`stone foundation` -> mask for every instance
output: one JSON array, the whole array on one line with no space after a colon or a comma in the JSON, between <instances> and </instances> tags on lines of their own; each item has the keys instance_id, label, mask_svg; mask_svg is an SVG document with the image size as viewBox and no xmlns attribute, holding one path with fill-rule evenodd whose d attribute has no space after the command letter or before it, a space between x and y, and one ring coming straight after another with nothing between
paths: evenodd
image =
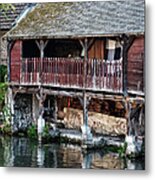
<instances>
[{"instance_id":1,"label":"stone foundation","mask_svg":"<svg viewBox=\"0 0 155 180\"><path fill-rule=\"evenodd\" d=\"M14 105L14 110L13 127L13 132L21 131L25 131L32 122L32 95L24 94L17 94L14 101L15 102Z\"/></svg>"}]
</instances>

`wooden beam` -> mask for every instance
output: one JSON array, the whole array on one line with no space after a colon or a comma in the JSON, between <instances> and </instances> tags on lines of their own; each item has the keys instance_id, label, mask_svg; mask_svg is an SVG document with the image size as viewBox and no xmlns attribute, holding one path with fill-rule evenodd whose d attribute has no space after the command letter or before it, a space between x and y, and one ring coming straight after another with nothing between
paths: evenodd
<instances>
[{"instance_id":1,"label":"wooden beam","mask_svg":"<svg viewBox=\"0 0 155 180\"><path fill-rule=\"evenodd\" d=\"M94 42L95 40L95 38L93 38L88 41L87 50L90 49L90 48ZM85 40L83 41L80 39L79 41L83 49L87 48L86 47L85 44Z\"/></svg>"},{"instance_id":2,"label":"wooden beam","mask_svg":"<svg viewBox=\"0 0 155 180\"><path fill-rule=\"evenodd\" d=\"M36 43L39 50L40 50L40 44L38 40L35 40L35 44Z\"/></svg>"},{"instance_id":3,"label":"wooden beam","mask_svg":"<svg viewBox=\"0 0 155 180\"><path fill-rule=\"evenodd\" d=\"M88 45L88 49L86 50L89 50L91 48L95 41L95 38L91 38L93 39L89 40Z\"/></svg>"},{"instance_id":4,"label":"wooden beam","mask_svg":"<svg viewBox=\"0 0 155 180\"><path fill-rule=\"evenodd\" d=\"M35 40L35 42L37 45L39 49L39 51L42 47L44 50L47 45L49 41L50 40L43 41L45 40L39 40L41 41Z\"/></svg>"},{"instance_id":5,"label":"wooden beam","mask_svg":"<svg viewBox=\"0 0 155 180\"><path fill-rule=\"evenodd\" d=\"M84 43L81 39L79 41L83 49L85 48Z\"/></svg>"},{"instance_id":6,"label":"wooden beam","mask_svg":"<svg viewBox=\"0 0 155 180\"><path fill-rule=\"evenodd\" d=\"M83 98L82 100L83 95L83 91L74 91L73 89L73 91L58 89L53 89L41 86L43 87L40 88L43 88L43 92L48 95L52 95L70 97L76 97L80 98L82 102L81 104L83 104ZM108 94L101 92L98 93L90 92L87 91L87 96L90 98L96 98L104 100L106 99L108 100L112 99L111 100L119 101L123 99L124 99L123 93L122 95L112 94ZM38 101L40 97L41 96L37 93L39 92L39 88L38 86L34 87L29 87L31 86L22 87L24 86L20 87L12 86L13 87L13 91L16 92L23 93L27 93L31 94L32 93L36 93L37 97L38 95Z\"/></svg>"}]
</instances>

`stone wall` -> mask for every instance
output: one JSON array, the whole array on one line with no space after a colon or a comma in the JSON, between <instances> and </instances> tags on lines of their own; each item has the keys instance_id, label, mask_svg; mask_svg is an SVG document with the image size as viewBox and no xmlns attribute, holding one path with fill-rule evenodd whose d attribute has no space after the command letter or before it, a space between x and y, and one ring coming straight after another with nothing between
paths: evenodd
<instances>
[{"instance_id":1,"label":"stone wall","mask_svg":"<svg viewBox=\"0 0 155 180\"><path fill-rule=\"evenodd\" d=\"M32 95L26 94L17 94L15 98L14 109L14 117L13 128L14 132L19 131L25 131L27 128L32 122Z\"/></svg>"}]
</instances>

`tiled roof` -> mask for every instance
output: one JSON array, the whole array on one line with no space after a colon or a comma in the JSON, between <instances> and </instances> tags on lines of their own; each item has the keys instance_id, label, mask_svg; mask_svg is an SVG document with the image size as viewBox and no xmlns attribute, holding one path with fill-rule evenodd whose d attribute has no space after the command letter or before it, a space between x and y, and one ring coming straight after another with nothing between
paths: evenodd
<instances>
[{"instance_id":1,"label":"tiled roof","mask_svg":"<svg viewBox=\"0 0 155 180\"><path fill-rule=\"evenodd\" d=\"M28 13L26 17L21 20L7 35L8 37L13 38L37 38L44 37L48 38L67 37L76 37L93 36L97 36L115 34L120 34L124 33L129 34L144 33L145 14L144 13L145 4L144 0L116 0L114 1L103 1L73 2L41 3L36 6Z\"/></svg>"},{"instance_id":2,"label":"tiled roof","mask_svg":"<svg viewBox=\"0 0 155 180\"><path fill-rule=\"evenodd\" d=\"M5 12L0 11L0 29L7 30L11 29L17 19L24 11L28 6L30 4L26 3L16 3L11 5L15 6L14 7L14 9L10 9L10 10L4 13Z\"/></svg>"}]
</instances>

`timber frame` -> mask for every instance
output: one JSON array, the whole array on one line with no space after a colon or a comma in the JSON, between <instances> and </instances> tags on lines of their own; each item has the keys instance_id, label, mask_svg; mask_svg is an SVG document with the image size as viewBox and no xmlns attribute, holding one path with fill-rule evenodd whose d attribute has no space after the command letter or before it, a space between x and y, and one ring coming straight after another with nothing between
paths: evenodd
<instances>
[{"instance_id":1,"label":"timber frame","mask_svg":"<svg viewBox=\"0 0 155 180\"><path fill-rule=\"evenodd\" d=\"M79 42L83 48L84 54L83 61L84 59L83 80L84 84L83 85L83 89L71 88L56 87L48 85L45 85L41 83L41 79L39 79L39 83L38 86L29 84L31 85L24 85L16 83L11 82L10 73L10 69L11 67L9 66L8 70L8 76L10 84L10 88L12 88L14 95L14 96L18 93L36 93L37 97L39 101L39 111L40 116L43 116L44 110L43 104L45 100L47 95L52 95L57 96L59 95L69 97L78 97L80 101L83 108L83 123L87 128L88 124L88 106L91 98L97 98L105 100L106 99L111 99L115 101L119 100L120 102L120 98L124 103L124 107L126 108L126 117L129 123L130 121L130 114L131 110L129 101L127 100L131 97L128 93L127 86L127 72L128 62L127 57L128 51L134 41L136 37L135 35L129 36L122 34L121 38L123 42L123 78L122 80L123 88L121 92L117 92L105 90L105 91L102 90L98 91L88 90L86 87L87 79L86 75L88 58L88 50L94 41L96 39L92 38L88 41L88 38L79 39ZM48 41L48 40L37 40L35 41L40 51L40 58L41 62L43 62L44 54L44 50L47 45ZM9 65L10 65L11 65L11 58L10 53L15 42L16 41L8 41L8 59ZM38 77L41 77L43 69L42 65L41 67L40 76ZM55 99L55 109L57 109L57 103ZM57 116L55 111L55 119L57 119ZM136 97L138 96L134 94L131 96ZM130 126L129 124L128 127Z\"/></svg>"}]
</instances>

